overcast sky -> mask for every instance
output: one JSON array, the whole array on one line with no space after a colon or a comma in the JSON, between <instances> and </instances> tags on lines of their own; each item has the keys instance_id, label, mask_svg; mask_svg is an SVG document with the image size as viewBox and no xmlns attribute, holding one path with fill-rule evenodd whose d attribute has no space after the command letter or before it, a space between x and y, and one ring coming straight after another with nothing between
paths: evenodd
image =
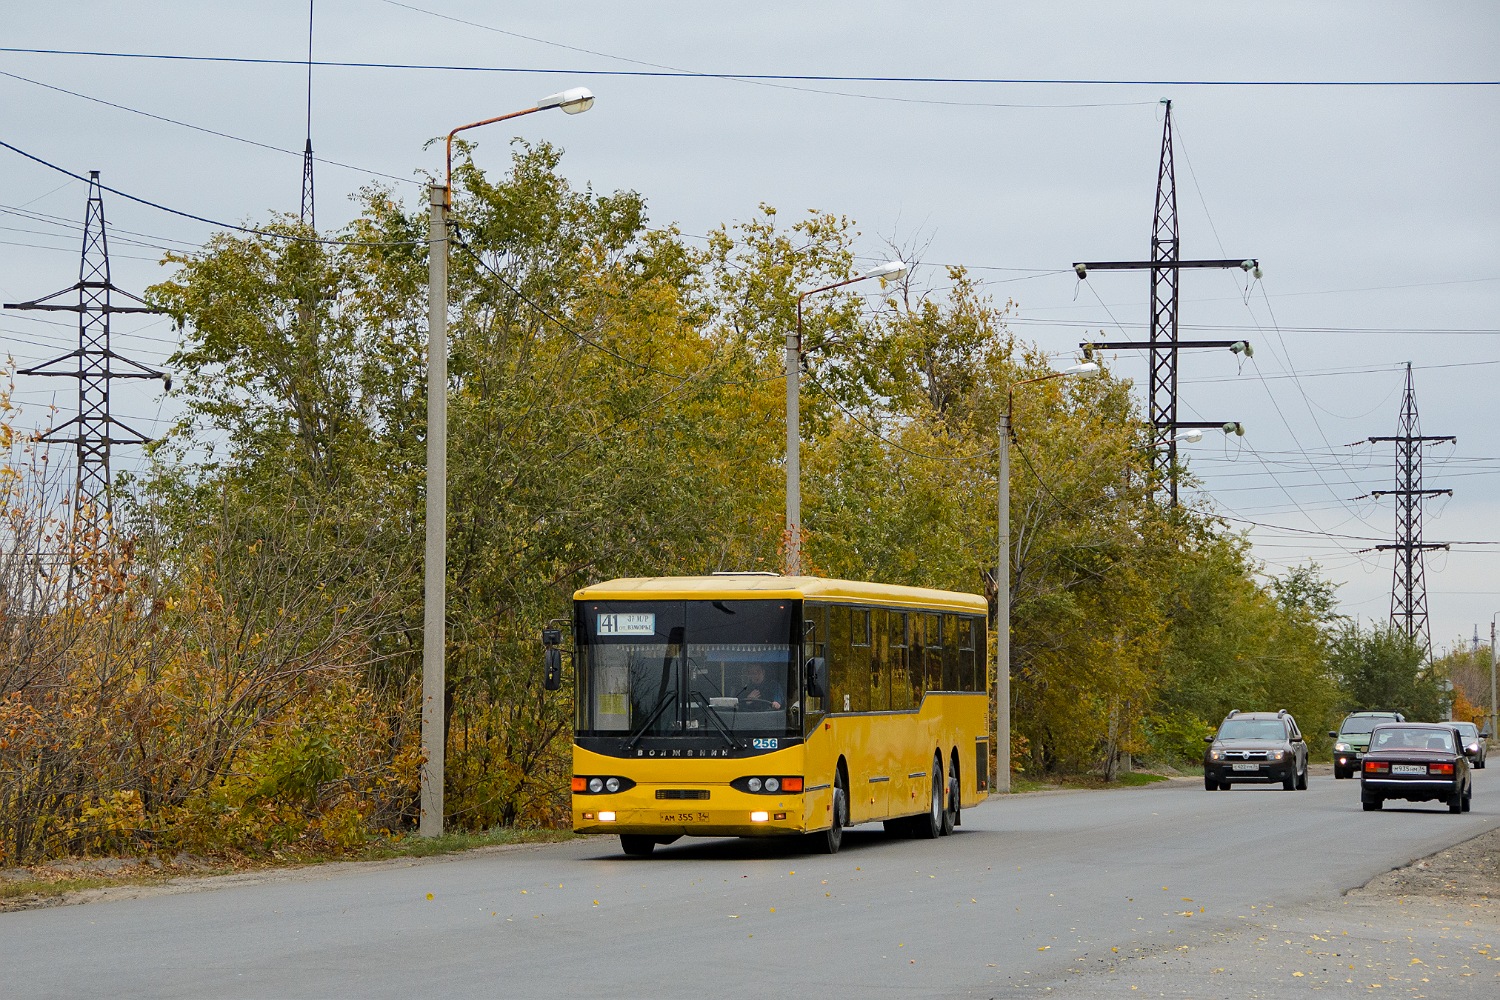
<instances>
[{"instance_id":1,"label":"overcast sky","mask_svg":"<svg viewBox=\"0 0 1500 1000\"><path fill-rule=\"evenodd\" d=\"M1179 419L1244 421L1246 437L1185 446L1214 508L1249 528L1268 573L1314 558L1338 582L1345 613L1375 620L1389 615L1392 556L1360 550L1394 538L1392 501L1354 498L1395 485L1391 445L1345 447L1370 436L1396 434L1405 362L1413 363L1423 433L1456 435L1459 442L1427 449L1425 484L1455 491L1427 505L1427 541L1500 541L1500 404L1493 389L1500 374L1500 113L1500 6L1478 3L1143 3L653 2L502 5L464 0L315 0L314 60L487 67L506 72L314 66L312 112L319 228L336 228L353 214L348 193L377 178L415 202L417 172L440 169L440 148L423 145L459 124L529 106L539 96L577 84L593 89L598 103L588 115L540 114L475 134L480 164L503 170L510 135L554 141L568 151L561 168L578 186L643 193L655 224L675 223L695 237L771 203L787 218L812 207L857 219L869 260L887 257L885 241L924 247L918 282L941 288L946 264L965 264L999 302L1017 301L1017 332L1065 359L1083 338L1144 339L1149 287L1145 273L1096 273L1079 283L1072 262L1148 257L1164 98L1172 99L1183 258L1257 257L1265 278L1203 270L1182 277L1182 337L1252 340L1257 353L1245 363L1223 350L1184 354ZM306 66L1 52L0 141L134 195L212 219L243 223L298 209L306 111ZM61 1L8 8L0 46L25 49L296 60L307 58L306 1L81 3ZM87 186L0 148L0 297L31 299L74 282ZM1500 608L1500 545L1464 546L1427 558L1428 603L1435 646L1466 640ZM135 292L162 278L161 248L199 246L212 228L106 194L115 283ZM77 331L56 315L4 313L0 336L22 367L70 349ZM176 343L166 320L120 318L115 348L159 365ZM114 411L151 433L172 415L145 384L117 392ZM66 418L77 403L72 380L18 378L18 398L33 408L54 398ZM624 75L666 69L705 73L909 79L822 81ZM1490 86L1308 86L1313 82L1489 81ZM1110 360L1111 371L1145 385L1146 359L1135 351Z\"/></svg>"}]
</instances>

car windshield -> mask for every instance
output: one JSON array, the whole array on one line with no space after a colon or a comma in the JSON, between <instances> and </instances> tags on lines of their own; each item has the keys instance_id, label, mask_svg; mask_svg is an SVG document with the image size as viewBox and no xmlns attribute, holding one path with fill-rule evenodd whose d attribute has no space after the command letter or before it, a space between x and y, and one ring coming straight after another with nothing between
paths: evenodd
<instances>
[{"instance_id":1,"label":"car windshield","mask_svg":"<svg viewBox=\"0 0 1500 1000\"><path fill-rule=\"evenodd\" d=\"M786 600L731 601L630 601L588 602L579 604L580 659L580 731L633 737L682 736L729 739L732 732L781 733L801 729L792 692L797 691L794 602Z\"/></svg>"},{"instance_id":2,"label":"car windshield","mask_svg":"<svg viewBox=\"0 0 1500 1000\"><path fill-rule=\"evenodd\" d=\"M1389 718L1371 717L1351 717L1344 721L1340 730L1341 734L1369 734L1377 724L1389 721Z\"/></svg>"},{"instance_id":3,"label":"car windshield","mask_svg":"<svg viewBox=\"0 0 1500 1000\"><path fill-rule=\"evenodd\" d=\"M1376 730L1372 742L1372 750L1424 750L1453 753L1455 749L1454 733L1451 729L1434 727L1432 728L1383 728Z\"/></svg>"},{"instance_id":4,"label":"car windshield","mask_svg":"<svg viewBox=\"0 0 1500 1000\"><path fill-rule=\"evenodd\" d=\"M1286 736L1285 726L1280 719L1229 719L1222 724L1219 733L1219 739L1241 739L1284 740Z\"/></svg>"},{"instance_id":5,"label":"car windshield","mask_svg":"<svg viewBox=\"0 0 1500 1000\"><path fill-rule=\"evenodd\" d=\"M1467 741L1477 740L1479 731L1477 725L1473 723L1463 722L1456 722L1453 727L1458 729L1463 738Z\"/></svg>"}]
</instances>

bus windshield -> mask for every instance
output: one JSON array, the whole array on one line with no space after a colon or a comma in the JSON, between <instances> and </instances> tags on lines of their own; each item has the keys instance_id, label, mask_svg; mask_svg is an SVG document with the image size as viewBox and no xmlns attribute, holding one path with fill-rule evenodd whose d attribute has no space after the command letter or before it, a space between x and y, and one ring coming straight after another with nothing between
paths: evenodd
<instances>
[{"instance_id":1,"label":"bus windshield","mask_svg":"<svg viewBox=\"0 0 1500 1000\"><path fill-rule=\"evenodd\" d=\"M796 668L800 646L795 624L800 611L797 601L781 600L677 601L591 601L578 604L579 732L634 738L681 735L735 742L735 733L782 733L800 729L795 696L799 680Z\"/></svg>"}]
</instances>

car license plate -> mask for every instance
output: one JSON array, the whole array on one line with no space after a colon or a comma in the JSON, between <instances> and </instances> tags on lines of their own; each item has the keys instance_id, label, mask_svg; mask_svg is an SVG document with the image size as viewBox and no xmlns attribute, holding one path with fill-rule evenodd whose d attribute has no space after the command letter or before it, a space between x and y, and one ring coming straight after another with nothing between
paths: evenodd
<instances>
[{"instance_id":1,"label":"car license plate","mask_svg":"<svg viewBox=\"0 0 1500 1000\"><path fill-rule=\"evenodd\" d=\"M1394 774L1417 775L1425 775L1427 772L1427 766L1418 764L1393 764L1390 771Z\"/></svg>"},{"instance_id":2,"label":"car license plate","mask_svg":"<svg viewBox=\"0 0 1500 1000\"><path fill-rule=\"evenodd\" d=\"M1232 770L1238 772L1255 772L1259 771L1260 765L1256 763L1233 763Z\"/></svg>"}]
</instances>

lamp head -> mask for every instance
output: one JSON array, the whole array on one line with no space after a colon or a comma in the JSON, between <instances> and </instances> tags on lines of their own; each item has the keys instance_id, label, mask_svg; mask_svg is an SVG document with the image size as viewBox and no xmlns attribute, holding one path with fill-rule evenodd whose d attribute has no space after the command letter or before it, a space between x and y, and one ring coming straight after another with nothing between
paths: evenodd
<instances>
[{"instance_id":1,"label":"lamp head","mask_svg":"<svg viewBox=\"0 0 1500 1000\"><path fill-rule=\"evenodd\" d=\"M1202 440L1203 435L1201 429L1194 428L1186 431L1177 438L1177 440L1189 443L1196 443Z\"/></svg>"},{"instance_id":2,"label":"lamp head","mask_svg":"<svg viewBox=\"0 0 1500 1000\"><path fill-rule=\"evenodd\" d=\"M593 106L594 96L587 88L577 87L547 96L539 100L536 105L539 110L545 110L553 108L559 108L568 114L577 114L585 112Z\"/></svg>"},{"instance_id":3,"label":"lamp head","mask_svg":"<svg viewBox=\"0 0 1500 1000\"><path fill-rule=\"evenodd\" d=\"M1064 376L1073 376L1094 377L1102 374L1103 369L1097 362L1088 361L1068 367L1057 374Z\"/></svg>"},{"instance_id":4,"label":"lamp head","mask_svg":"<svg viewBox=\"0 0 1500 1000\"><path fill-rule=\"evenodd\" d=\"M873 278L877 277L892 280L898 280L908 271L908 265L904 262L897 260L893 260L879 265L860 275L860 279Z\"/></svg>"},{"instance_id":5,"label":"lamp head","mask_svg":"<svg viewBox=\"0 0 1500 1000\"><path fill-rule=\"evenodd\" d=\"M1233 354L1243 354L1247 358L1253 358L1253 348L1249 341L1242 340L1236 342L1229 347Z\"/></svg>"},{"instance_id":6,"label":"lamp head","mask_svg":"<svg viewBox=\"0 0 1500 1000\"><path fill-rule=\"evenodd\" d=\"M1245 428L1243 423L1235 421L1227 422L1223 425L1223 430L1226 435L1232 434L1238 436L1243 436L1245 433Z\"/></svg>"}]
</instances>

